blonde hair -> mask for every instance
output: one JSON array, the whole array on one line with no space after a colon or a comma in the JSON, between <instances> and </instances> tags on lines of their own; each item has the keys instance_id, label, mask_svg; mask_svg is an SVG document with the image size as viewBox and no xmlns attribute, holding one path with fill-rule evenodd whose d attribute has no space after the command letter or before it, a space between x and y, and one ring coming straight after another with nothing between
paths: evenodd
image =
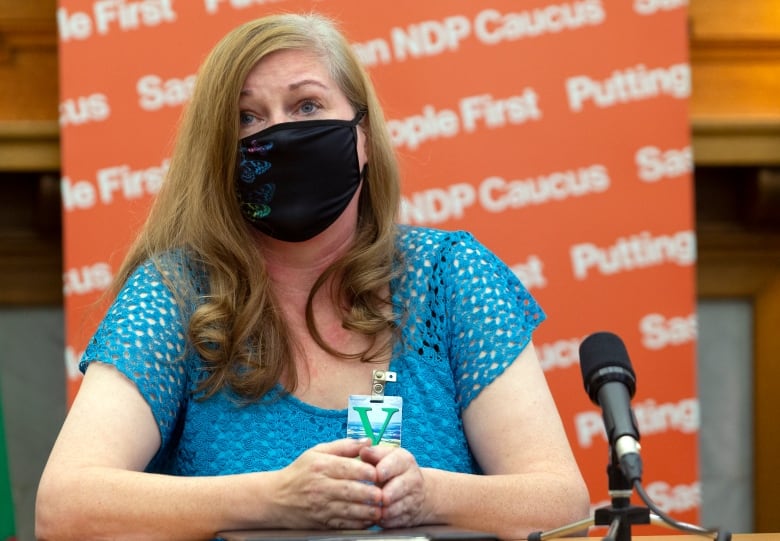
<instances>
[{"instance_id":1,"label":"blonde hair","mask_svg":"<svg viewBox=\"0 0 780 541\"><path fill-rule=\"evenodd\" d=\"M141 232L117 274L112 291L116 293L134 269L144 261L179 249L206 271L208 292L202 296L182 278L169 284L183 305L197 304L188 324L189 341L205 363L205 376L199 388L205 398L227 386L244 399L259 399L285 375L288 390L293 390L297 382L292 353L294 349L290 333L270 289L263 259L253 242L238 206L234 185L239 125L238 97L248 73L262 57L282 49L306 49L320 54L334 79L355 110L364 110L368 166L360 196L357 238L347 254L324 272L312 289L307 306L307 326L314 339L328 352L365 361L391 353L393 338L377 345L377 337L397 328L387 291L399 258L395 247L396 229L395 220L400 198L399 173L383 115L369 78L353 51L331 20L318 15L281 14L254 20L232 30L215 46L200 69L190 103L185 110L167 176ZM350 356L334 350L320 337L312 314L312 296L331 277L337 277L331 296L347 294L348 306L341 311L344 327L371 337L370 345L361 354Z\"/></svg>"}]
</instances>

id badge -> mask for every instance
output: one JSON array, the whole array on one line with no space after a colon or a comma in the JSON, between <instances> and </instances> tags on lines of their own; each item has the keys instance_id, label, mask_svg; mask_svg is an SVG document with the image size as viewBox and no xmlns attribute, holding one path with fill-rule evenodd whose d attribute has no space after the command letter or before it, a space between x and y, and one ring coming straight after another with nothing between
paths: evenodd
<instances>
[{"instance_id":1,"label":"id badge","mask_svg":"<svg viewBox=\"0 0 780 541\"><path fill-rule=\"evenodd\" d=\"M368 395L351 395L349 399L347 426L347 437L358 439L368 437L374 445L383 444L397 446L401 446L402 412L402 396L384 396L380 402Z\"/></svg>"}]
</instances>

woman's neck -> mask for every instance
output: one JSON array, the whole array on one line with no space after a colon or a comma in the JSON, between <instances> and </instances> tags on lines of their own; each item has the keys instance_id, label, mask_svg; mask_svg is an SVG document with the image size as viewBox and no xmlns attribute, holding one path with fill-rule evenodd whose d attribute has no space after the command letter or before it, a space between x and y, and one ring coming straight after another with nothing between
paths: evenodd
<instances>
[{"instance_id":1,"label":"woman's neck","mask_svg":"<svg viewBox=\"0 0 780 541\"><path fill-rule=\"evenodd\" d=\"M257 240L263 254L269 278L280 299L284 302L305 303L314 283L330 265L347 252L354 238L354 234L348 233L336 234L339 232L330 230L311 240L298 243L281 242L265 236Z\"/></svg>"}]
</instances>

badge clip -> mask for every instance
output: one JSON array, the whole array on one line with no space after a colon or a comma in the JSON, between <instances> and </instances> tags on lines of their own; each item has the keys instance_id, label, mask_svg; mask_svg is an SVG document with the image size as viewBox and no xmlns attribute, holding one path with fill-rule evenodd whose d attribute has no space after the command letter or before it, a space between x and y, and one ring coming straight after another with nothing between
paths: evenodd
<instances>
[{"instance_id":1,"label":"badge clip","mask_svg":"<svg viewBox=\"0 0 780 541\"><path fill-rule=\"evenodd\" d=\"M373 370L372 375L372 387L371 402L384 402L385 384L388 382L396 382L396 373L391 371L381 370Z\"/></svg>"}]
</instances>

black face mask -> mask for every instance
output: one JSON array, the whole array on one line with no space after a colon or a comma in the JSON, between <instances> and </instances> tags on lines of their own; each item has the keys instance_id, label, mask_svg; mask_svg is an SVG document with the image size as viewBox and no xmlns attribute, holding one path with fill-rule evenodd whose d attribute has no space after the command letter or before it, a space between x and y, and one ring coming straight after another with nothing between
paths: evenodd
<instances>
[{"instance_id":1,"label":"black face mask","mask_svg":"<svg viewBox=\"0 0 780 541\"><path fill-rule=\"evenodd\" d=\"M289 242L300 242L310 239L326 230L344 211L354 195L362 178L357 151L357 125L365 113L359 112L353 120L317 120L290 122L275 125L240 140L236 179L237 193L242 215L258 230L276 239Z\"/></svg>"}]
</instances>

